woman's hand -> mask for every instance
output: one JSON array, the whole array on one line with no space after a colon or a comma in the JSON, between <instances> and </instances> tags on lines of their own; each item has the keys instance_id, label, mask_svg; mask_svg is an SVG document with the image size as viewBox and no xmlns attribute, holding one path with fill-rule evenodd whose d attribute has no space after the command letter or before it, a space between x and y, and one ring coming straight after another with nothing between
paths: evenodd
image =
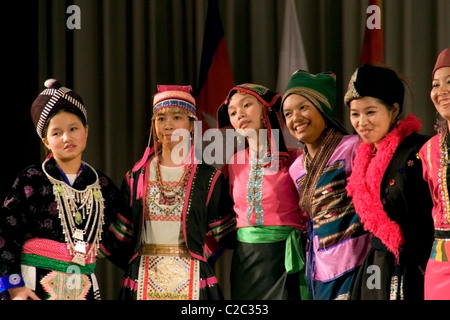
<instances>
[{"instance_id":1,"label":"woman's hand","mask_svg":"<svg viewBox=\"0 0 450 320\"><path fill-rule=\"evenodd\" d=\"M10 300L41 300L32 290L24 286L20 286L22 287L17 287L8 289L9 294L10 296Z\"/></svg>"}]
</instances>

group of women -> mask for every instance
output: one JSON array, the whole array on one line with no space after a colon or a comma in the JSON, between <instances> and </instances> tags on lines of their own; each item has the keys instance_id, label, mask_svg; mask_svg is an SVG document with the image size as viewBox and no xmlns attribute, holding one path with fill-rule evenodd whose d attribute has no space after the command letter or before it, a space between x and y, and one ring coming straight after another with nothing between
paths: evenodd
<instances>
[{"instance_id":1,"label":"group of women","mask_svg":"<svg viewBox=\"0 0 450 320\"><path fill-rule=\"evenodd\" d=\"M336 78L332 72L310 73L299 69L292 75L283 96L260 84L244 83L232 88L218 109L217 118L218 129L231 128L245 138L245 147L233 154L220 169L199 159L193 144L193 134L196 106L191 87L184 85L159 85L154 96L149 142L142 158L126 173L120 189L105 175L81 159L88 137L87 111L80 96L53 79L46 81L46 87L32 104L31 115L39 136L49 152L42 164L28 167L21 171L4 201L0 216L0 293L3 299L35 299L76 300L101 298L95 275L96 259L105 257L122 269L124 273L118 298L133 300L190 300L225 299L213 264L224 250L232 250L230 284L232 300L371 300L403 300L450 299L450 206L447 177L450 116L450 47L440 52L432 73L431 99L439 115L436 136L428 137L420 133L421 121L412 114L402 117L405 87L404 81L394 70L384 66L362 64L352 75L344 98L355 133L350 134L334 116L336 105ZM285 128L300 144L299 148L288 147L282 134Z\"/></svg>"}]
</instances>

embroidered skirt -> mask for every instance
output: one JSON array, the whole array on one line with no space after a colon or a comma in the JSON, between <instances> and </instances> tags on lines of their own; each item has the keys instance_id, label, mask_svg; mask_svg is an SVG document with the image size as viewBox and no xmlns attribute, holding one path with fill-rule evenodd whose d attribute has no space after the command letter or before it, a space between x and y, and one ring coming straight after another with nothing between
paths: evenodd
<instances>
[{"instance_id":1,"label":"embroidered skirt","mask_svg":"<svg viewBox=\"0 0 450 320\"><path fill-rule=\"evenodd\" d=\"M119 299L124 300L217 300L223 299L223 295L213 271L212 267L207 263L191 257L186 247L169 246L161 245L145 245L141 247L140 256L131 262L122 283L121 289L119 295Z\"/></svg>"},{"instance_id":2,"label":"embroidered skirt","mask_svg":"<svg viewBox=\"0 0 450 320\"><path fill-rule=\"evenodd\" d=\"M81 265L71 262L72 257L67 250L67 244L47 239L30 239L24 243L21 258L21 272L26 286L34 291L42 300L101 300L100 292L96 277L94 273L96 263L94 260L91 264L87 259L85 265Z\"/></svg>"},{"instance_id":3,"label":"embroidered skirt","mask_svg":"<svg viewBox=\"0 0 450 320\"><path fill-rule=\"evenodd\" d=\"M22 273L26 286L34 290L38 297L44 300L100 300L101 298L99 288L95 274L68 273L52 270L48 270L40 268L27 266L22 265Z\"/></svg>"},{"instance_id":4,"label":"embroidered skirt","mask_svg":"<svg viewBox=\"0 0 450 320\"><path fill-rule=\"evenodd\" d=\"M433 244L431 255L426 268L425 277L425 300L450 300L450 237L448 238L436 239Z\"/></svg>"}]
</instances>

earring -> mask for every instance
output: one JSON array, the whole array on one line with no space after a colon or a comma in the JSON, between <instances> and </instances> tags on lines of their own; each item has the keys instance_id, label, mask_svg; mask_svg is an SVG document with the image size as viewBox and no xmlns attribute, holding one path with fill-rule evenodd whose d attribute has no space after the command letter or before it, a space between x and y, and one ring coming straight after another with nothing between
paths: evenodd
<instances>
[{"instance_id":1,"label":"earring","mask_svg":"<svg viewBox=\"0 0 450 320\"><path fill-rule=\"evenodd\" d=\"M265 118L263 117L261 117L262 121L262 124L263 128L267 128L267 122Z\"/></svg>"},{"instance_id":2,"label":"earring","mask_svg":"<svg viewBox=\"0 0 450 320\"><path fill-rule=\"evenodd\" d=\"M244 142L244 138L243 136L239 134L239 135L236 136L237 144L239 146L243 144Z\"/></svg>"},{"instance_id":3,"label":"earring","mask_svg":"<svg viewBox=\"0 0 450 320\"><path fill-rule=\"evenodd\" d=\"M434 126L434 129L437 133L441 134L447 132L448 128L447 122L442 116L439 112L436 112L436 122Z\"/></svg>"}]
</instances>

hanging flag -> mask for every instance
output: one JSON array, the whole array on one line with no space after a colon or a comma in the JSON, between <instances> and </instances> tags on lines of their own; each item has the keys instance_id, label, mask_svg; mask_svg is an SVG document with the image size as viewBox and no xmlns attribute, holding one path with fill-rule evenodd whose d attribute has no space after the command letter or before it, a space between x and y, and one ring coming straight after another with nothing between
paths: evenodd
<instances>
[{"instance_id":1,"label":"hanging flag","mask_svg":"<svg viewBox=\"0 0 450 320\"><path fill-rule=\"evenodd\" d=\"M217 119L216 114L219 107L225 99L228 93L234 85L234 79L222 24L217 0L208 0L208 6L204 31L203 44L196 101L197 116L202 123L202 128L203 132L212 128L217 128ZM225 297L229 299L231 294L229 280L231 255L229 250L224 251L220 250L208 260L214 261L214 269L217 275L217 279L223 291ZM196 143L196 153L202 155L205 145L209 142ZM211 163L220 168L226 159L224 156L221 163ZM226 143L223 143L224 150L221 153L225 155Z\"/></svg>"},{"instance_id":2,"label":"hanging flag","mask_svg":"<svg viewBox=\"0 0 450 320\"><path fill-rule=\"evenodd\" d=\"M295 5L294 0L285 0L284 22L283 26L281 48L278 67L277 92L282 95L293 72L299 69L302 69L308 72L308 66L299 25Z\"/></svg>"},{"instance_id":3,"label":"hanging flag","mask_svg":"<svg viewBox=\"0 0 450 320\"><path fill-rule=\"evenodd\" d=\"M360 64L367 63L373 64L384 63L384 47L383 40L382 17L382 0L369 0L369 5L366 10L367 16L365 27L364 37L362 49L361 59Z\"/></svg>"},{"instance_id":4,"label":"hanging flag","mask_svg":"<svg viewBox=\"0 0 450 320\"><path fill-rule=\"evenodd\" d=\"M283 95L290 77L296 70L301 69L308 71L307 61L301 34L296 11L294 0L285 0L285 7L283 25L281 48L278 67L277 92L281 95ZM283 128L283 135L288 146L295 147L299 146L298 141L288 132L287 128Z\"/></svg>"},{"instance_id":5,"label":"hanging flag","mask_svg":"<svg viewBox=\"0 0 450 320\"><path fill-rule=\"evenodd\" d=\"M227 95L229 91L234 85L234 80L223 28L220 16L217 0L209 0L204 33L202 54L199 77L198 92L196 99L197 109L197 117L202 121L203 131L208 129L217 127L216 118L216 114L217 110Z\"/></svg>"}]
</instances>

